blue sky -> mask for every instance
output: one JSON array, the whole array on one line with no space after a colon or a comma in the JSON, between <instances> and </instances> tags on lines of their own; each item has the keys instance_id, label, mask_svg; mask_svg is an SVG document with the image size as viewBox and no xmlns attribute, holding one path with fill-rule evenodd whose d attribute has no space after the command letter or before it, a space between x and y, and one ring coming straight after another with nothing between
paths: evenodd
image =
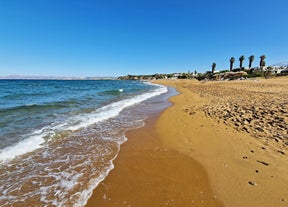
<instances>
[{"instance_id":1,"label":"blue sky","mask_svg":"<svg viewBox=\"0 0 288 207\"><path fill-rule=\"evenodd\" d=\"M229 69L229 57L235 57L237 61L241 54L245 56L244 66L248 66L248 56L255 55L255 66L259 64L259 55L266 54L266 64L272 64L288 60L288 0L265 1L253 0L230 1L226 0L174 0L146 0L141 1L133 0L0 0L0 76L13 75L74 76L80 77L95 76L115 76L131 74L144 74L167 73L193 71L203 72L211 69L211 65L214 61L217 65L216 69Z\"/></svg>"}]
</instances>

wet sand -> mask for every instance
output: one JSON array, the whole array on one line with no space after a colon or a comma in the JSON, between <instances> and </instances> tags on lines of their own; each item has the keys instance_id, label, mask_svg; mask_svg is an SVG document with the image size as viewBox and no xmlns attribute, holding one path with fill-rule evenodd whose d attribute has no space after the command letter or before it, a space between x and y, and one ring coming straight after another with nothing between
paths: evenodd
<instances>
[{"instance_id":1,"label":"wet sand","mask_svg":"<svg viewBox=\"0 0 288 207\"><path fill-rule=\"evenodd\" d=\"M127 133L128 141L122 145L119 155L115 161L115 167L108 176L98 187L86 206L227 206L271 206L288 207L288 152L286 143L288 139L285 129L287 125L287 95L288 78L266 80L222 82L199 82L191 80L178 80L156 81L158 83L175 87L181 93L169 99L175 104L163 112L159 117L155 116L149 119L145 127ZM264 129L256 130L255 126ZM269 104L263 104L270 100Z\"/></svg>"},{"instance_id":2,"label":"wet sand","mask_svg":"<svg viewBox=\"0 0 288 207\"><path fill-rule=\"evenodd\" d=\"M114 161L115 167L108 176L97 188L88 202L87 207L104 206L130 206L145 207L149 206L153 207L164 206L210 206L212 207L223 206L217 198L217 195L212 192L206 172L202 166L192 158L176 151L176 150L164 147L156 131L156 126L157 114L145 121L147 124L142 128L127 132L128 141L121 146L121 150L116 160Z\"/></svg>"}]
</instances>

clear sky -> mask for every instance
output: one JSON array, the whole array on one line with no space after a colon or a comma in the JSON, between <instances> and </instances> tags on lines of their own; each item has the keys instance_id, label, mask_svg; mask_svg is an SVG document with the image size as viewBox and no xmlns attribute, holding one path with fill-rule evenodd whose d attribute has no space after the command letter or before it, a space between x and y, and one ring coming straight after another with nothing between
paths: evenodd
<instances>
[{"instance_id":1,"label":"clear sky","mask_svg":"<svg viewBox=\"0 0 288 207\"><path fill-rule=\"evenodd\" d=\"M241 55L245 56L244 66L248 66L248 56L255 55L255 66L259 64L259 56L263 54L267 57L266 64L272 64L288 60L288 0L243 0L239 1L229 0L117 0L0 0L0 76L13 75L75 76L79 77L96 76L115 76L131 74L145 74L166 73L194 71L203 72L211 69L211 65L214 61L217 65L216 69L228 69L230 56L236 57L235 65L238 65L238 59Z\"/></svg>"}]
</instances>

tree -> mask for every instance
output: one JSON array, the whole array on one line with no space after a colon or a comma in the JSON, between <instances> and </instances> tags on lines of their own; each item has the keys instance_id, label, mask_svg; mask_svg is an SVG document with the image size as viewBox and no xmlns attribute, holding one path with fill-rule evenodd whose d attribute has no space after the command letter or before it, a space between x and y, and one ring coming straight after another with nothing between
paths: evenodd
<instances>
[{"instance_id":1,"label":"tree","mask_svg":"<svg viewBox=\"0 0 288 207\"><path fill-rule=\"evenodd\" d=\"M273 68L269 66L270 67L267 67L265 71L264 70L263 75L266 79L271 78L273 73L272 74Z\"/></svg>"},{"instance_id":2,"label":"tree","mask_svg":"<svg viewBox=\"0 0 288 207\"><path fill-rule=\"evenodd\" d=\"M255 57L256 56L252 55L249 57L249 70L252 66L252 62L253 63Z\"/></svg>"},{"instance_id":3,"label":"tree","mask_svg":"<svg viewBox=\"0 0 288 207\"><path fill-rule=\"evenodd\" d=\"M213 63L212 66L212 73L214 73L215 72L216 64L217 63Z\"/></svg>"},{"instance_id":4,"label":"tree","mask_svg":"<svg viewBox=\"0 0 288 207\"><path fill-rule=\"evenodd\" d=\"M265 55L261 55L260 58L260 68L263 69L263 66L264 68L266 63L265 62L266 56Z\"/></svg>"},{"instance_id":5,"label":"tree","mask_svg":"<svg viewBox=\"0 0 288 207\"><path fill-rule=\"evenodd\" d=\"M241 55L239 59L240 65L239 64L240 67L240 71L242 68L243 62L245 58L243 55L242 56Z\"/></svg>"},{"instance_id":6,"label":"tree","mask_svg":"<svg viewBox=\"0 0 288 207\"><path fill-rule=\"evenodd\" d=\"M233 57L231 57L230 60L230 71L232 71L234 62L235 62L235 58Z\"/></svg>"}]
</instances>

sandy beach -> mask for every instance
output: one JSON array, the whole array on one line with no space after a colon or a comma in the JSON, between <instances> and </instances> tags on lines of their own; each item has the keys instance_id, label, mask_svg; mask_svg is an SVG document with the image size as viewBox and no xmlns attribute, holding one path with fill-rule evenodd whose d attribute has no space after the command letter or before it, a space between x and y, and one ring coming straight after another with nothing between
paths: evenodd
<instances>
[{"instance_id":1,"label":"sandy beach","mask_svg":"<svg viewBox=\"0 0 288 207\"><path fill-rule=\"evenodd\" d=\"M96 206L229 206L288 206L288 149L287 125L288 121L287 111L288 93L288 77L264 80L265 79L224 82L200 82L192 80L168 80L156 81L157 83L177 88L180 94L169 99L174 104L159 115L148 118L145 127L131 131L127 134L128 140L121 148L119 155L114 162L115 167L108 176L97 188L88 203L87 207Z\"/></svg>"},{"instance_id":2,"label":"sandy beach","mask_svg":"<svg viewBox=\"0 0 288 207\"><path fill-rule=\"evenodd\" d=\"M97 206L174 206L223 206L211 189L206 172L202 166L192 158L176 151L172 149L168 149L163 146L156 131L155 117L149 119L147 125L137 130L130 131L127 135L129 140L121 146L121 151L115 161L115 167L104 181L100 184L87 204L88 207Z\"/></svg>"}]
</instances>

